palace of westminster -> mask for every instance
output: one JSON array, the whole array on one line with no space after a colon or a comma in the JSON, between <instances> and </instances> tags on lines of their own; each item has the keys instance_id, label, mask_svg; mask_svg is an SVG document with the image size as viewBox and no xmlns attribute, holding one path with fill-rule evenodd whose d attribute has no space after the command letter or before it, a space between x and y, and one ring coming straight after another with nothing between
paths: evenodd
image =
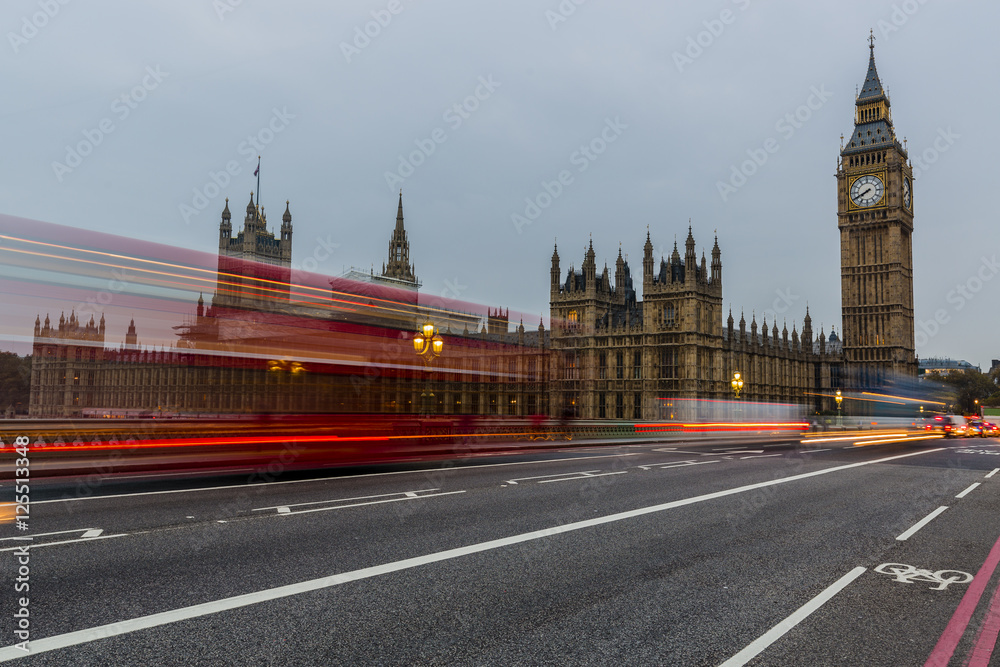
<instances>
[{"instance_id":1,"label":"palace of westminster","mask_svg":"<svg viewBox=\"0 0 1000 667\"><path fill-rule=\"evenodd\" d=\"M346 290L360 297L384 287L414 295L410 319L388 316L376 308L349 321L337 310L290 302L292 224L286 207L278 235L268 231L266 219L251 195L242 230L233 235L228 199L220 225L218 283L209 307L199 296L195 319L176 328L180 340L168 350L142 349L133 320L121 348L105 348L105 321L81 323L73 312L55 323L35 320L29 415L36 417L109 416L169 413L186 415L267 412L337 412L549 416L638 420L670 419L690 399L733 400L733 373L742 374L742 401L797 404L816 411L831 410L838 389L846 395L916 377L912 275L913 177L907 154L893 128L888 98L877 75L872 44L866 78L856 98L854 132L841 150L837 174L838 216L841 244L842 335L814 333L808 308L802 325L779 331L776 322L749 322L722 311L722 255L716 237L709 262L697 256L690 226L682 254L675 243L671 256L655 261L650 233L646 234L639 285L620 249L613 274L598 271L592 242L579 269L564 271L556 248L550 267L550 327L526 331L523 322L512 331L505 312L492 310L480 331L478 316L437 310L438 339L445 350L430 366L415 361L413 334L429 316L422 315L400 200L386 264L361 282L331 281L334 296ZM360 331L381 331L377 361L342 372L308 372L311 365L288 360L373 355Z\"/></svg>"}]
</instances>

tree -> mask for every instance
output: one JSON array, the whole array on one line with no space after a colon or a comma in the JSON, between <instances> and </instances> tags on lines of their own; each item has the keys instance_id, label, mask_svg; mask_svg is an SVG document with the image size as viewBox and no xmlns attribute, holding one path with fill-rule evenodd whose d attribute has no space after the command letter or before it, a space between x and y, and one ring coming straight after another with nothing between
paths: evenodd
<instances>
[{"instance_id":1,"label":"tree","mask_svg":"<svg viewBox=\"0 0 1000 667\"><path fill-rule=\"evenodd\" d=\"M27 411L30 393L31 355L23 357L10 352L0 352L0 414L12 406L18 412Z\"/></svg>"},{"instance_id":2,"label":"tree","mask_svg":"<svg viewBox=\"0 0 1000 667\"><path fill-rule=\"evenodd\" d=\"M961 371L954 371L944 375L931 374L930 378L944 383L952 388L954 400L958 410L967 414L977 412L976 400L981 405L998 393L998 388L991 376L973 369Z\"/></svg>"}]
</instances>

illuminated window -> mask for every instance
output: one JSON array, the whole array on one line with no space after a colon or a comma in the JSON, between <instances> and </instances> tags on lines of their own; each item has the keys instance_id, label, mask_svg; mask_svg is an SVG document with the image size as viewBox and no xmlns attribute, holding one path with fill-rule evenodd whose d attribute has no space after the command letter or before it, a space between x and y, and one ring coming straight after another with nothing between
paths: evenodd
<instances>
[{"instance_id":1,"label":"illuminated window","mask_svg":"<svg viewBox=\"0 0 1000 667\"><path fill-rule=\"evenodd\" d=\"M576 310L571 310L568 314L567 318L569 322L573 323L577 323L579 321L578 314Z\"/></svg>"}]
</instances>

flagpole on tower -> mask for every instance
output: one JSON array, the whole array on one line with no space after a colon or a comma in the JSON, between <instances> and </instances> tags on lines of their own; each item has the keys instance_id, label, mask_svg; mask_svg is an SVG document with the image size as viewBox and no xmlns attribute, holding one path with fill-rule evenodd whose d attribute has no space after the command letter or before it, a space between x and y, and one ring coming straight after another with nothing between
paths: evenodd
<instances>
[{"instance_id":1,"label":"flagpole on tower","mask_svg":"<svg viewBox=\"0 0 1000 667\"><path fill-rule=\"evenodd\" d=\"M260 205L261 201L260 194L260 178L259 174L260 168L260 160L261 156L259 154L258 159L258 165L254 173L257 178L257 218L260 219Z\"/></svg>"}]
</instances>

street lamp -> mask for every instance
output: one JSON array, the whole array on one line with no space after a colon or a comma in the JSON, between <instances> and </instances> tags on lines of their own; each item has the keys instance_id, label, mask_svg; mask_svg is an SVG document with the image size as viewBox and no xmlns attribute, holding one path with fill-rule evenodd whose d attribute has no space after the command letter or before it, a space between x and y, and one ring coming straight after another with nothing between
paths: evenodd
<instances>
[{"instance_id":1,"label":"street lamp","mask_svg":"<svg viewBox=\"0 0 1000 667\"><path fill-rule=\"evenodd\" d=\"M427 321L413 338L414 351L423 359L425 367L429 368L434 359L442 354L445 340L437 333L436 327L431 323ZM425 392L421 394L423 412L429 412L429 403L434 397L433 392ZM428 373L427 382L430 383L430 377Z\"/></svg>"},{"instance_id":2,"label":"street lamp","mask_svg":"<svg viewBox=\"0 0 1000 667\"><path fill-rule=\"evenodd\" d=\"M842 427L842 417L841 406L843 399L842 392L838 389L836 392L835 400L837 405L838 413L838 418L837 423L838 427Z\"/></svg>"},{"instance_id":3,"label":"street lamp","mask_svg":"<svg viewBox=\"0 0 1000 667\"><path fill-rule=\"evenodd\" d=\"M744 382L739 371L735 371L731 383L736 398L739 399L741 391L744 385Z\"/></svg>"},{"instance_id":4,"label":"street lamp","mask_svg":"<svg viewBox=\"0 0 1000 667\"><path fill-rule=\"evenodd\" d=\"M974 399L975 409L975 413L978 418L980 415L979 405L979 401L978 399Z\"/></svg>"}]
</instances>

